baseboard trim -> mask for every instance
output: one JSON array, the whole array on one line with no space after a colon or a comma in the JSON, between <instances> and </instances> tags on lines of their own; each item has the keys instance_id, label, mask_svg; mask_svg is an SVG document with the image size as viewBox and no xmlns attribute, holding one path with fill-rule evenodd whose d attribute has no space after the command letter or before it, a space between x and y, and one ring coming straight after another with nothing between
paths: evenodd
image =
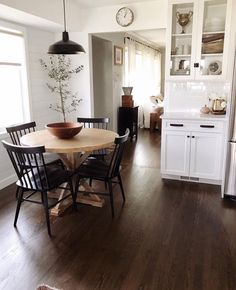
<instances>
[{"instance_id":1,"label":"baseboard trim","mask_svg":"<svg viewBox=\"0 0 236 290\"><path fill-rule=\"evenodd\" d=\"M16 174L15 174L8 176L8 177L1 180L0 181L0 189L2 189L13 183L17 181L17 177Z\"/></svg>"},{"instance_id":2,"label":"baseboard trim","mask_svg":"<svg viewBox=\"0 0 236 290\"><path fill-rule=\"evenodd\" d=\"M162 179L167 179L178 180L191 182L198 183L204 183L208 184L221 185L222 181L220 180L216 180L206 179L198 178L194 179L196 178L187 177L183 178L183 176L174 175L168 174L163 174L161 175Z\"/></svg>"}]
</instances>

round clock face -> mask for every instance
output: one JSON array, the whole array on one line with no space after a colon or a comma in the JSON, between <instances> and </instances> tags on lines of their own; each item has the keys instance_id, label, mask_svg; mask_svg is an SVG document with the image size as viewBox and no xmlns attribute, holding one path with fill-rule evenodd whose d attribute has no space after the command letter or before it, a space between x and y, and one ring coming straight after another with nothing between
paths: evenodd
<instances>
[{"instance_id":1,"label":"round clock face","mask_svg":"<svg viewBox=\"0 0 236 290\"><path fill-rule=\"evenodd\" d=\"M133 22L134 16L134 15L131 9L130 9L126 7L121 7L123 8L119 9L116 15L116 20L118 24L124 27L129 25Z\"/></svg>"}]
</instances>

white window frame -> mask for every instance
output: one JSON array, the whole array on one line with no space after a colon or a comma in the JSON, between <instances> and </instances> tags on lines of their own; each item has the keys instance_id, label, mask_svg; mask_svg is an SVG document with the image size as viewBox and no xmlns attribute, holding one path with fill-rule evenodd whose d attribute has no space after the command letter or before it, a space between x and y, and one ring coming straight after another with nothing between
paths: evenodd
<instances>
[{"instance_id":1,"label":"white window frame","mask_svg":"<svg viewBox=\"0 0 236 290\"><path fill-rule=\"evenodd\" d=\"M30 87L28 75L28 60L27 55L28 57L27 36L26 29L23 27L10 23L3 21L0 20L0 32L1 32L9 34L22 36L24 44L24 62L22 63L0 62L0 65L7 65L21 66L22 70L22 75L21 73L22 81L21 83L22 87L22 100L23 116L24 122L28 122L31 120L32 114L32 106L31 101L29 95L29 89ZM9 135L5 132L0 130L0 140L5 138Z\"/></svg>"}]
</instances>

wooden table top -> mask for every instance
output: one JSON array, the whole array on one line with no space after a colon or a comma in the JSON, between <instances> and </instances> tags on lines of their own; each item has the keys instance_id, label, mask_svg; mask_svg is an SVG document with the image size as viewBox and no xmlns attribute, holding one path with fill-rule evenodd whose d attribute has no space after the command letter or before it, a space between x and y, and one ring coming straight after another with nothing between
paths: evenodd
<instances>
[{"instance_id":1,"label":"wooden table top","mask_svg":"<svg viewBox=\"0 0 236 290\"><path fill-rule=\"evenodd\" d=\"M67 153L82 152L86 152L109 147L114 143L114 139L119 135L112 131L100 129L90 128L83 128L79 134L74 137L70 139L59 139L48 132L48 130L42 130L30 133L23 136L20 139L21 144L27 146L31 146L44 145L47 152L58 153Z\"/></svg>"}]
</instances>

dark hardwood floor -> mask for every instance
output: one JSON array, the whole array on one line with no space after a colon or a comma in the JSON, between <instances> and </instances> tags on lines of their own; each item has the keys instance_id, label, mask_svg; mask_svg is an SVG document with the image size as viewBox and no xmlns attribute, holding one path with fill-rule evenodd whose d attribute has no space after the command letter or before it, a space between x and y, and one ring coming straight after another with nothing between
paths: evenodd
<instances>
[{"instance_id":1,"label":"dark hardwood floor","mask_svg":"<svg viewBox=\"0 0 236 290\"><path fill-rule=\"evenodd\" d=\"M82 290L95 289L114 290L118 289L131 290L137 289L180 290L221 290L236 289L236 202L221 199L219 187L210 185L172 181L163 182L160 177L160 137L157 132L151 134L146 130L140 132L138 142L128 143L123 166L122 174L127 200L123 208L121 194L116 190L115 204L116 216L112 222L109 201L103 209L80 205L77 214L70 209L61 217L53 219L52 224L53 239L48 237L43 211L40 206L25 203L22 207L18 222L18 229L13 228L13 219L16 205L14 184L0 191L0 289L9 290L34 290L41 282L65 290Z\"/></svg>"}]
</instances>

